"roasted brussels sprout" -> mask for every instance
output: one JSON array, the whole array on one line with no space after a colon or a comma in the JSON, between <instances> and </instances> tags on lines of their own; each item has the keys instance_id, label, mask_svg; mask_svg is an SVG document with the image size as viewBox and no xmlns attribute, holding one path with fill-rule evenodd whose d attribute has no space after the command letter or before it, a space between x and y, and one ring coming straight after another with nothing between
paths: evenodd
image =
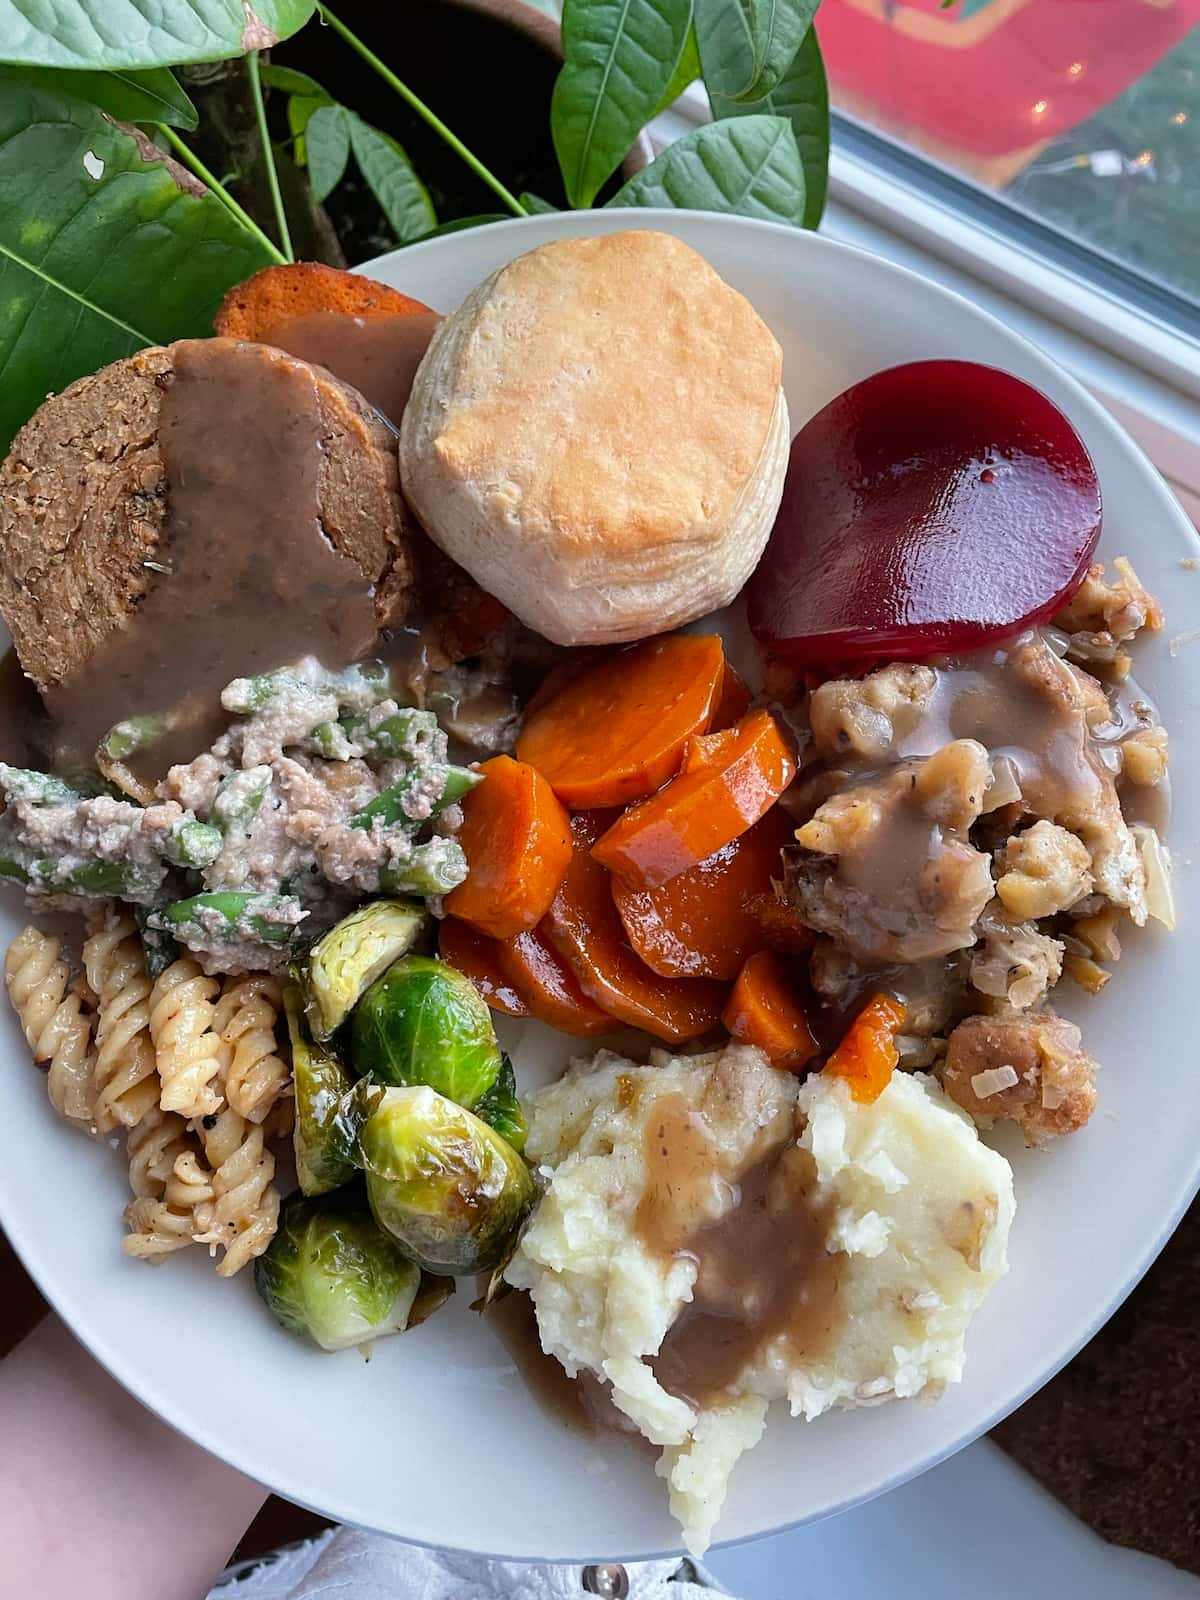
<instances>
[{"instance_id":1,"label":"roasted brussels sprout","mask_svg":"<svg viewBox=\"0 0 1200 1600\"><path fill-rule=\"evenodd\" d=\"M312 1042L305 1025L300 989L293 983L285 990L284 1001L291 1044L295 1100L293 1138L297 1176L303 1193L309 1197L326 1193L350 1181L356 1171L353 1156L360 1119L358 1101L351 1096L352 1080L340 1062L329 1052Z\"/></svg>"},{"instance_id":2,"label":"roasted brussels sprout","mask_svg":"<svg viewBox=\"0 0 1200 1600\"><path fill-rule=\"evenodd\" d=\"M500 1077L501 1055L487 1005L469 979L438 959L407 954L370 987L355 1009L352 1027L352 1063L357 1072L391 1087L426 1085L471 1110Z\"/></svg>"},{"instance_id":3,"label":"roasted brussels sprout","mask_svg":"<svg viewBox=\"0 0 1200 1600\"><path fill-rule=\"evenodd\" d=\"M281 1326L331 1352L406 1329L421 1282L421 1271L376 1224L357 1187L319 1200L293 1194L282 1205L276 1237L255 1263L255 1287Z\"/></svg>"},{"instance_id":4,"label":"roasted brussels sprout","mask_svg":"<svg viewBox=\"0 0 1200 1600\"><path fill-rule=\"evenodd\" d=\"M306 1013L313 1036L318 1041L328 1040L349 1015L365 991L399 958L412 949L428 921L423 907L412 901L393 899L375 901L350 914L321 938L311 949L306 977Z\"/></svg>"},{"instance_id":5,"label":"roasted brussels sprout","mask_svg":"<svg viewBox=\"0 0 1200 1600\"><path fill-rule=\"evenodd\" d=\"M511 1235L518 1228L534 1198L533 1180L522 1158L489 1125L427 1086L382 1089L363 1085L359 1088L369 1110L359 1135L359 1156L366 1173L368 1199L376 1219L411 1258L431 1273L458 1276L488 1271L503 1258Z\"/></svg>"},{"instance_id":6,"label":"roasted brussels sprout","mask_svg":"<svg viewBox=\"0 0 1200 1600\"><path fill-rule=\"evenodd\" d=\"M500 1074L493 1085L473 1108L476 1115L491 1126L519 1153L524 1150L528 1129L526 1117L518 1099L514 1071L510 1058L503 1054Z\"/></svg>"}]
</instances>

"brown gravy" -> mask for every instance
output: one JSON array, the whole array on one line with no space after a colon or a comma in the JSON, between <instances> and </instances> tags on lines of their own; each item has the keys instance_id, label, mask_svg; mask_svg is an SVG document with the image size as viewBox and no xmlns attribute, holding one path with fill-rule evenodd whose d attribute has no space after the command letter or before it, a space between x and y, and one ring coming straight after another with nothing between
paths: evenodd
<instances>
[{"instance_id":1,"label":"brown gravy","mask_svg":"<svg viewBox=\"0 0 1200 1600\"><path fill-rule=\"evenodd\" d=\"M357 390L398 429L410 394L416 370L442 317L432 312L364 318L344 313L319 311L288 317L269 329L264 340L303 360L320 365Z\"/></svg>"},{"instance_id":2,"label":"brown gravy","mask_svg":"<svg viewBox=\"0 0 1200 1600\"><path fill-rule=\"evenodd\" d=\"M0 657L0 762L23 767L44 765L46 740L45 713L34 685L25 675L14 650L10 649Z\"/></svg>"},{"instance_id":3,"label":"brown gravy","mask_svg":"<svg viewBox=\"0 0 1200 1600\"><path fill-rule=\"evenodd\" d=\"M701 1122L681 1096L659 1099L647 1126L644 1149L649 1181L636 1216L636 1230L646 1248L665 1261L681 1255L694 1259L698 1270L691 1303L684 1307L650 1364L663 1387L697 1407L716 1403L767 1344L783 1336L790 1359L798 1364L820 1358L838 1332L843 1312L838 1293L838 1259L824 1249L830 1218L815 1199L816 1179L812 1157L789 1138L756 1156L742 1172L727 1176ZM735 1203L711 1221L713 1185L728 1185Z\"/></svg>"},{"instance_id":4,"label":"brown gravy","mask_svg":"<svg viewBox=\"0 0 1200 1600\"><path fill-rule=\"evenodd\" d=\"M293 360L238 360L238 342L212 338L176 344L175 377L162 399L159 439L166 470L169 510L158 558L171 572L152 586L126 626L109 637L89 661L85 677L57 689L50 700L59 760L86 758L111 726L125 718L185 707L177 727L152 753L155 771L196 754L222 727L218 693L232 679L311 654L331 664L356 660L370 649L377 631L372 586L354 562L333 547L320 522L319 491L323 428L313 373Z\"/></svg>"},{"instance_id":5,"label":"brown gravy","mask_svg":"<svg viewBox=\"0 0 1200 1600\"><path fill-rule=\"evenodd\" d=\"M527 1293L514 1291L494 1302L485 1313L485 1321L510 1355L526 1387L546 1412L568 1426L581 1431L593 1431L594 1425L588 1414L579 1382L570 1378L557 1360L542 1350L533 1301Z\"/></svg>"}]
</instances>

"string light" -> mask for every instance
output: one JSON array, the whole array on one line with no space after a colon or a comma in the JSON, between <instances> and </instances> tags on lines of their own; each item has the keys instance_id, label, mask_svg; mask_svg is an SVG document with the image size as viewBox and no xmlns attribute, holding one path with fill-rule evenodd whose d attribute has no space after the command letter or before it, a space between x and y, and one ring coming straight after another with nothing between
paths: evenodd
<instances>
[{"instance_id":1,"label":"string light","mask_svg":"<svg viewBox=\"0 0 1200 1600\"><path fill-rule=\"evenodd\" d=\"M1032 105L1032 113L1035 118L1039 118L1045 115L1048 109L1048 101L1045 99L1039 99Z\"/></svg>"},{"instance_id":2,"label":"string light","mask_svg":"<svg viewBox=\"0 0 1200 1600\"><path fill-rule=\"evenodd\" d=\"M1081 78L1085 70L1085 64L1081 61L1076 60L1070 63L1067 69L1068 76L1073 80L1077 80Z\"/></svg>"}]
</instances>

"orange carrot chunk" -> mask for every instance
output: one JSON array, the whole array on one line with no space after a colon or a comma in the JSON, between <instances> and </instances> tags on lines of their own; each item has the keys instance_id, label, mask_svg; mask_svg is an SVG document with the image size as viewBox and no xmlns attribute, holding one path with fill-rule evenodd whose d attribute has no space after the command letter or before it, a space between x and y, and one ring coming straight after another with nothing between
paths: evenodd
<instances>
[{"instance_id":1,"label":"orange carrot chunk","mask_svg":"<svg viewBox=\"0 0 1200 1600\"><path fill-rule=\"evenodd\" d=\"M502 969L498 957L499 943L452 917L445 917L439 925L439 951L441 958L471 981L491 1008L516 1017L528 1016L530 1010Z\"/></svg>"},{"instance_id":2,"label":"orange carrot chunk","mask_svg":"<svg viewBox=\"0 0 1200 1600\"><path fill-rule=\"evenodd\" d=\"M877 994L864 1006L827 1062L824 1070L831 1075L848 1079L853 1099L863 1103L873 1102L887 1086L899 1058L894 1036L902 1027L907 1010L900 1002L885 994Z\"/></svg>"},{"instance_id":3,"label":"orange carrot chunk","mask_svg":"<svg viewBox=\"0 0 1200 1600\"><path fill-rule=\"evenodd\" d=\"M719 1019L725 988L717 983L693 978L674 979L657 976L631 949L613 901L609 876L590 849L611 818L611 813L582 812L570 819L576 847L567 875L541 930L575 977L584 993L605 1012L668 1043L678 1044L709 1031Z\"/></svg>"},{"instance_id":4,"label":"orange carrot chunk","mask_svg":"<svg viewBox=\"0 0 1200 1600\"><path fill-rule=\"evenodd\" d=\"M496 945L496 955L505 976L524 999L530 1014L559 1031L578 1037L588 1037L617 1031L622 1025L586 996L572 973L538 929L531 929Z\"/></svg>"},{"instance_id":5,"label":"orange carrot chunk","mask_svg":"<svg viewBox=\"0 0 1200 1600\"><path fill-rule=\"evenodd\" d=\"M215 334L257 342L270 342L270 335L290 318L317 312L335 312L363 318L430 312L427 306L375 280L313 261L265 267L228 291L213 321Z\"/></svg>"},{"instance_id":6,"label":"orange carrot chunk","mask_svg":"<svg viewBox=\"0 0 1200 1600\"><path fill-rule=\"evenodd\" d=\"M748 710L751 697L747 685L730 663L726 661L719 700L713 714L708 732L717 732L730 728L742 719Z\"/></svg>"},{"instance_id":7,"label":"orange carrot chunk","mask_svg":"<svg viewBox=\"0 0 1200 1600\"><path fill-rule=\"evenodd\" d=\"M774 1066L799 1071L819 1049L786 966L779 957L768 951L759 951L749 957L738 976L723 1014L723 1022L733 1038L761 1049Z\"/></svg>"},{"instance_id":8,"label":"orange carrot chunk","mask_svg":"<svg viewBox=\"0 0 1200 1600\"><path fill-rule=\"evenodd\" d=\"M544 778L532 767L501 754L478 767L484 779L462 802L464 818L458 839L467 858L468 877L445 898L446 912L496 939L506 939L535 926L547 912L573 857L569 816Z\"/></svg>"},{"instance_id":9,"label":"orange carrot chunk","mask_svg":"<svg viewBox=\"0 0 1200 1600\"><path fill-rule=\"evenodd\" d=\"M794 824L777 808L772 808L755 826L701 862L655 889L634 889L614 878L611 893L632 947L653 971L665 976L733 980L751 953L769 944L756 909L759 901L772 897L772 879L780 874L780 851L793 840Z\"/></svg>"},{"instance_id":10,"label":"orange carrot chunk","mask_svg":"<svg viewBox=\"0 0 1200 1600\"><path fill-rule=\"evenodd\" d=\"M717 636L674 635L652 640L606 658L571 681L528 716L517 744L517 757L540 770L566 805L580 809L624 804L652 793L679 770L688 738L707 729L720 696L724 672L723 644Z\"/></svg>"},{"instance_id":11,"label":"orange carrot chunk","mask_svg":"<svg viewBox=\"0 0 1200 1600\"><path fill-rule=\"evenodd\" d=\"M630 887L657 888L704 860L751 828L770 808L793 778L796 764L781 730L770 712L759 709L728 730L690 740L683 773L650 798L628 809L596 845L595 857Z\"/></svg>"}]
</instances>

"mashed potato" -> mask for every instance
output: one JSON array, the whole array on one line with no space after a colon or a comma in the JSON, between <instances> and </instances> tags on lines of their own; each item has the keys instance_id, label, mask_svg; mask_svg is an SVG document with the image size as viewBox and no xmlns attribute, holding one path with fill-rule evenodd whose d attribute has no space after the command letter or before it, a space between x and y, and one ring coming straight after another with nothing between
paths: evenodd
<instances>
[{"instance_id":1,"label":"mashed potato","mask_svg":"<svg viewBox=\"0 0 1200 1600\"><path fill-rule=\"evenodd\" d=\"M707 1548L737 1457L761 1437L769 1401L787 1398L793 1414L812 1419L832 1407L879 1403L886 1398L936 1394L962 1374L965 1329L989 1288L1006 1270L1006 1244L1014 1207L1010 1169L930 1078L898 1073L875 1104L856 1104L844 1082L818 1075L804 1083L771 1067L757 1050L733 1044L721 1052L680 1058L657 1052L644 1067L602 1050L535 1097L527 1154L541 1170L547 1189L506 1275L533 1296L543 1348L574 1375L586 1368L608 1385L613 1403L662 1453L658 1466L690 1550ZM792 1327L768 1329L718 1395L689 1400L686 1385L663 1386L655 1361L678 1319L681 1329L701 1298L704 1249L665 1253L646 1238L646 1203L677 1205L684 1234L705 1239L704 1229L742 1227L738 1181L765 1154L790 1148L789 1158L808 1162L813 1187L793 1198L819 1226L835 1292L825 1337L801 1345ZM706 1152L679 1184L664 1184L651 1168L668 1111L686 1103L686 1134Z\"/></svg>"}]
</instances>

